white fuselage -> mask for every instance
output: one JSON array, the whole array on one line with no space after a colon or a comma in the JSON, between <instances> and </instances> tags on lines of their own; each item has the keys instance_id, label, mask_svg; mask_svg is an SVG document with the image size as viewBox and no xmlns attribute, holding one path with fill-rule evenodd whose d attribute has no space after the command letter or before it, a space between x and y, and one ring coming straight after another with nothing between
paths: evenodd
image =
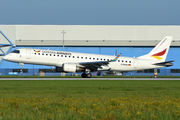
<instances>
[{"instance_id":1,"label":"white fuselage","mask_svg":"<svg viewBox=\"0 0 180 120\"><path fill-rule=\"evenodd\" d=\"M6 55L3 59L7 60L8 61L20 63L29 64L46 65L50 66L63 67L61 66L65 63L71 63L76 64L76 65L81 67L81 65L79 65L79 63L84 62L88 62L107 61L115 58L115 56L104 55L96 54L79 53L73 52L58 51L46 50L32 49L26 48L28 49L25 48L21 49L17 49L21 52L19 54L15 53L10 53ZM120 71L134 71L148 69L159 68L164 66L159 66L153 65L153 64L158 61L144 59L138 58L127 57L123 57L121 56L114 62L109 62L109 64L108 65L100 66L102 67L97 69L97 70L101 70Z\"/></svg>"}]
</instances>

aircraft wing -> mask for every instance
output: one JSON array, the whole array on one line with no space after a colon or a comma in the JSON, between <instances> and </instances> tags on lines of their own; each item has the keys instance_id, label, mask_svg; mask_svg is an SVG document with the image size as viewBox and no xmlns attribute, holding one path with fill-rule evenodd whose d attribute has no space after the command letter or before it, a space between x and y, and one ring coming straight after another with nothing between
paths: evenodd
<instances>
[{"instance_id":1,"label":"aircraft wing","mask_svg":"<svg viewBox=\"0 0 180 120\"><path fill-rule=\"evenodd\" d=\"M107 61L98 61L96 62L81 62L78 64L85 66L93 66L91 65L96 66L106 65L110 63Z\"/></svg>"},{"instance_id":2,"label":"aircraft wing","mask_svg":"<svg viewBox=\"0 0 180 120\"><path fill-rule=\"evenodd\" d=\"M89 69L92 70L98 70L96 69L101 68L101 66L106 65L110 64L109 63L109 61L98 61L94 62L82 62L78 63L79 65Z\"/></svg>"},{"instance_id":3,"label":"aircraft wing","mask_svg":"<svg viewBox=\"0 0 180 120\"><path fill-rule=\"evenodd\" d=\"M120 57L121 53L119 54L113 59L109 61L101 61L87 62L79 62L78 64L86 68L88 68L92 70L97 70L98 68L102 68L102 66L106 66L110 63L108 62L113 62L118 61L116 60Z\"/></svg>"}]
</instances>

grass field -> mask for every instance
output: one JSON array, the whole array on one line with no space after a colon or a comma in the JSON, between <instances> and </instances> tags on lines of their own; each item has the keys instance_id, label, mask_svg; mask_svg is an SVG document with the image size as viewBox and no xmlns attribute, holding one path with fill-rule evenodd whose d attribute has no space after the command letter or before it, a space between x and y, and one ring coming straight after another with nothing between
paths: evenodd
<instances>
[{"instance_id":1,"label":"grass field","mask_svg":"<svg viewBox=\"0 0 180 120\"><path fill-rule=\"evenodd\" d=\"M152 120L163 119L170 119L175 120L180 119L180 81L125 81L110 80L100 81L83 81L81 80L69 81L17 81L9 80L11 81L0 81L0 119L33 119L37 120L41 119L44 120L48 119L52 120L65 119L73 120L82 119L87 119L91 120L96 119L104 120L123 119L127 120L132 119Z\"/></svg>"}]
</instances>

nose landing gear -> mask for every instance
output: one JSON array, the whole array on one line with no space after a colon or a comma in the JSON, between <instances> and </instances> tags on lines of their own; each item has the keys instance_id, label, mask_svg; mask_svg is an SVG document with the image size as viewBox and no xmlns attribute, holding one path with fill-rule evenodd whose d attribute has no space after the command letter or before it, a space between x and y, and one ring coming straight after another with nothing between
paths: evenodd
<instances>
[{"instance_id":1,"label":"nose landing gear","mask_svg":"<svg viewBox=\"0 0 180 120\"><path fill-rule=\"evenodd\" d=\"M18 64L22 66L21 67L20 71L22 74L23 70L22 71L24 63L20 63Z\"/></svg>"}]
</instances>

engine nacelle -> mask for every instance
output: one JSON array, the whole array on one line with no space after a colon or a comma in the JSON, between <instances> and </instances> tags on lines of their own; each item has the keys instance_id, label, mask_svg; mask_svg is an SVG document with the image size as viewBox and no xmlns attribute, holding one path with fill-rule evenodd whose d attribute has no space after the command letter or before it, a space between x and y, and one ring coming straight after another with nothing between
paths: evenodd
<instances>
[{"instance_id":1,"label":"engine nacelle","mask_svg":"<svg viewBox=\"0 0 180 120\"><path fill-rule=\"evenodd\" d=\"M84 68L80 67L77 67L75 64L71 63L66 63L61 66L63 67L56 67L56 72L75 72L84 71Z\"/></svg>"},{"instance_id":2,"label":"engine nacelle","mask_svg":"<svg viewBox=\"0 0 180 120\"><path fill-rule=\"evenodd\" d=\"M75 64L63 64L63 71L68 72L76 72L76 68L77 68Z\"/></svg>"}]
</instances>

